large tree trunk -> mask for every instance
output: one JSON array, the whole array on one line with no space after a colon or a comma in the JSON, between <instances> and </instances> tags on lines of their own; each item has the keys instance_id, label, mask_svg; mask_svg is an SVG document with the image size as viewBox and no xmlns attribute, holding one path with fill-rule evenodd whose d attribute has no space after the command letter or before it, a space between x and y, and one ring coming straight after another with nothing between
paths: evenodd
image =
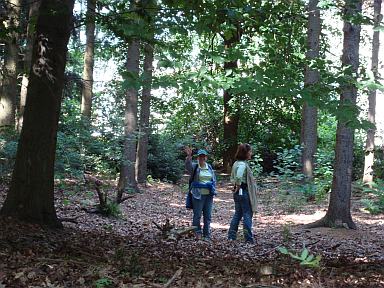
<instances>
[{"instance_id":1,"label":"large tree trunk","mask_svg":"<svg viewBox=\"0 0 384 288\"><path fill-rule=\"evenodd\" d=\"M131 83L126 93L125 115L124 132L125 136L120 176L118 187L117 202L120 203L124 192L129 191L137 191L137 184L135 174L136 150L137 136L138 91L135 84L136 83ZM140 44L137 39L133 39L129 44L128 51L128 56L126 65L127 71L130 76L129 81L136 82L139 74Z\"/></svg>"},{"instance_id":2,"label":"large tree trunk","mask_svg":"<svg viewBox=\"0 0 384 288\"><path fill-rule=\"evenodd\" d=\"M302 170L307 180L313 180L314 162L314 156L316 152L317 144L317 107L316 107L306 101L304 103L302 112L301 143L303 147L302 156ZM319 57L319 51L320 45L319 41L321 29L320 11L318 7L318 0L310 0L308 6L308 14L309 12L307 35L307 48L308 50L306 54L307 60L309 63ZM312 69L308 63L305 69L305 87L308 88L312 87L319 82L319 71L316 69ZM315 89L310 91L312 97L316 97Z\"/></svg>"},{"instance_id":3,"label":"large tree trunk","mask_svg":"<svg viewBox=\"0 0 384 288\"><path fill-rule=\"evenodd\" d=\"M371 183L373 180L374 148L375 148L374 140L375 138L375 129L369 129L367 132L364 169L363 180L364 183ZM374 76L375 81L379 80L378 79L378 73L379 51L380 44L379 37L379 30L373 32L372 49L371 70ZM372 89L369 93L368 102L369 102L368 115L368 121L375 125L376 95L376 89ZM377 28L382 20L381 7L382 0L374 0L374 28Z\"/></svg>"},{"instance_id":4,"label":"large tree trunk","mask_svg":"<svg viewBox=\"0 0 384 288\"><path fill-rule=\"evenodd\" d=\"M95 29L95 16L96 0L87 0L86 38L86 45L84 58L83 81L82 95L81 112L84 117L90 119L91 115L93 83L94 56Z\"/></svg>"},{"instance_id":5,"label":"large tree trunk","mask_svg":"<svg viewBox=\"0 0 384 288\"><path fill-rule=\"evenodd\" d=\"M11 31L8 35L10 39L6 39L5 48L4 75L2 81L2 86L0 90L0 127L5 126L15 127L15 115L16 101L18 93L17 76L17 67L19 47L18 46L18 33L17 31L19 23L21 0L10 0L7 4L8 19L6 25Z\"/></svg>"},{"instance_id":6,"label":"large tree trunk","mask_svg":"<svg viewBox=\"0 0 384 288\"><path fill-rule=\"evenodd\" d=\"M352 219L350 208L351 208L351 201L353 157L354 129L347 126L348 120L340 118L338 121L336 137L335 161L332 186L330 197L329 206L326 215L320 220L308 226L312 227L316 226L339 227L348 227L356 230L356 226ZM345 76L347 81L341 86L340 103L340 110L356 104L357 90L355 83L359 64L359 48L360 32L361 28L360 24L348 22L348 19L362 12L362 1L348 0L345 3L345 17L343 30L344 34L342 61L343 68L346 68Z\"/></svg>"},{"instance_id":7,"label":"large tree trunk","mask_svg":"<svg viewBox=\"0 0 384 288\"><path fill-rule=\"evenodd\" d=\"M151 88L153 66L153 52L154 54L152 43L147 43L144 48L145 57L144 60L144 71L145 77L144 86L142 92L141 104L139 128L139 136L137 152L137 170L137 179L138 183L145 183L147 178L147 171L148 149L149 122L150 110Z\"/></svg>"},{"instance_id":8,"label":"large tree trunk","mask_svg":"<svg viewBox=\"0 0 384 288\"><path fill-rule=\"evenodd\" d=\"M62 95L64 72L66 61L67 48L70 32L70 25L74 0L42 0L36 27L37 38L34 44L32 60L33 65L31 71L24 116L24 122L20 137L11 184L1 214L14 217L29 222L55 227L62 226L57 218L54 205L54 165L57 131Z\"/></svg>"},{"instance_id":9,"label":"large tree trunk","mask_svg":"<svg viewBox=\"0 0 384 288\"><path fill-rule=\"evenodd\" d=\"M41 1L42 0L29 0L29 11L28 20L26 41L26 45L24 55L24 65L23 63L24 68L21 86L20 95L20 103L17 127L20 132L21 130L23 121L23 117L26 101L28 84L29 80L29 75L31 68L33 47L35 38L35 26Z\"/></svg>"},{"instance_id":10,"label":"large tree trunk","mask_svg":"<svg viewBox=\"0 0 384 288\"><path fill-rule=\"evenodd\" d=\"M223 137L224 141L223 162L223 167L224 171L230 172L234 159L237 150L238 140L238 129L240 109L239 105L238 105L234 95L231 94L230 90L225 90L223 95L224 105L224 133ZM226 50L231 49L235 44L239 42L241 37L241 32L239 27L237 33L228 39L224 39L224 45ZM232 61L224 62L224 69L227 70L229 69L236 70L237 66L237 60Z\"/></svg>"}]
</instances>

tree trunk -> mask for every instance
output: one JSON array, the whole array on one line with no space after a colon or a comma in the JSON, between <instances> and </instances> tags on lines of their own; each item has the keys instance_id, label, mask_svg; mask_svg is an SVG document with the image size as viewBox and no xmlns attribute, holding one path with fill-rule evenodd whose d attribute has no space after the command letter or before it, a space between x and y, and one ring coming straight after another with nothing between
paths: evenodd
<instances>
[{"instance_id":1,"label":"tree trunk","mask_svg":"<svg viewBox=\"0 0 384 288\"><path fill-rule=\"evenodd\" d=\"M37 38L34 44L32 60L33 65L31 71L24 116L24 122L20 137L11 184L1 214L14 217L25 221L60 228L61 224L57 218L54 206L54 165L57 131L62 95L65 64L66 64L67 45L70 35L72 15L74 0L42 0L36 27Z\"/></svg>"},{"instance_id":2,"label":"tree trunk","mask_svg":"<svg viewBox=\"0 0 384 288\"><path fill-rule=\"evenodd\" d=\"M38 16L39 7L41 2L40 0L29 0L29 11L28 20L26 41L26 45L24 55L24 68L21 86L20 97L20 103L18 119L17 128L20 132L22 127L23 121L23 117L25 106L29 79L29 75L31 68L33 47L35 38L35 30L36 20Z\"/></svg>"},{"instance_id":3,"label":"tree trunk","mask_svg":"<svg viewBox=\"0 0 384 288\"><path fill-rule=\"evenodd\" d=\"M234 95L228 89L224 91L223 99L224 101L224 133L223 137L224 141L223 164L223 170L229 172L231 171L231 167L234 161L234 158L237 150L238 140L238 129L240 109L239 105L238 105ZM231 49L234 45L240 41L241 35L239 27L236 34L232 36L228 39L224 39L224 45L226 50ZM224 62L224 70L230 69L235 70L237 67L237 60L232 61Z\"/></svg>"},{"instance_id":4,"label":"tree trunk","mask_svg":"<svg viewBox=\"0 0 384 288\"><path fill-rule=\"evenodd\" d=\"M137 179L138 183L145 183L147 178L147 171L148 149L149 122L150 110L151 87L153 67L153 52L154 54L152 43L146 43L144 50L145 55L144 62L144 69L145 79L144 86L142 91L141 106L140 114L139 131L139 137L137 153L137 170Z\"/></svg>"},{"instance_id":5,"label":"tree trunk","mask_svg":"<svg viewBox=\"0 0 384 288\"><path fill-rule=\"evenodd\" d=\"M90 119L91 115L93 82L94 56L95 29L95 18L96 0L87 0L86 38L86 45L84 59L83 82L82 94L81 113L85 118Z\"/></svg>"},{"instance_id":6,"label":"tree trunk","mask_svg":"<svg viewBox=\"0 0 384 288\"><path fill-rule=\"evenodd\" d=\"M371 183L373 180L374 149L375 147L374 141L375 137L375 129L368 129L367 133L365 155L365 159L363 179L363 183ZM371 69L374 76L375 81L379 80L378 79L378 74L379 52L380 43L379 38L379 30L373 32L372 49ZM369 102L368 115L368 121L375 125L376 95L376 89L371 89L369 93L368 102ZM381 8L381 4L382 0L374 0L374 28L377 28L379 26L382 19Z\"/></svg>"},{"instance_id":7,"label":"tree trunk","mask_svg":"<svg viewBox=\"0 0 384 288\"><path fill-rule=\"evenodd\" d=\"M125 136L120 176L118 187L117 202L120 203L124 192L131 190L132 191L137 191L137 184L135 174L136 151L137 137L137 131L138 91L134 82L137 80L139 74L140 44L137 39L133 39L129 44L127 61L126 66L130 79L127 81L132 81L126 93L124 132Z\"/></svg>"},{"instance_id":8,"label":"tree trunk","mask_svg":"<svg viewBox=\"0 0 384 288\"><path fill-rule=\"evenodd\" d=\"M352 219L351 212L351 201L353 157L354 129L347 126L348 120L340 118L338 121L336 137L335 161L332 186L330 197L329 206L326 215L320 220L308 226L312 227L316 226L339 227L347 227L356 230L356 226ZM345 69L345 76L347 81L341 87L339 110L356 104L357 90L355 83L357 76L359 61L359 43L361 26L344 19L344 26L343 28L344 34L342 60L342 64ZM351 17L361 13L362 9L362 1L349 0L345 2L345 19L351 19ZM356 108L356 118L358 112Z\"/></svg>"},{"instance_id":9,"label":"tree trunk","mask_svg":"<svg viewBox=\"0 0 384 288\"><path fill-rule=\"evenodd\" d=\"M302 112L301 143L303 147L302 156L302 171L307 180L311 181L313 178L314 164L314 154L316 153L317 143L317 107L313 106L305 100ZM320 45L319 41L321 29L320 12L318 6L318 0L309 0L308 9L309 16L308 20L307 41L307 61L310 62L319 57L319 51ZM312 87L319 82L319 71L316 69L312 69L308 63L305 69L305 87ZM311 98L316 96L315 90L311 90Z\"/></svg>"},{"instance_id":10,"label":"tree trunk","mask_svg":"<svg viewBox=\"0 0 384 288\"><path fill-rule=\"evenodd\" d=\"M8 35L10 39L6 39L5 48L4 75L2 81L2 86L0 92L0 127L5 126L15 127L15 115L16 101L18 92L17 77L17 67L19 47L18 46L18 33L17 31L19 23L21 0L11 0L6 4L8 14L7 27L11 29L11 31Z\"/></svg>"}]
</instances>

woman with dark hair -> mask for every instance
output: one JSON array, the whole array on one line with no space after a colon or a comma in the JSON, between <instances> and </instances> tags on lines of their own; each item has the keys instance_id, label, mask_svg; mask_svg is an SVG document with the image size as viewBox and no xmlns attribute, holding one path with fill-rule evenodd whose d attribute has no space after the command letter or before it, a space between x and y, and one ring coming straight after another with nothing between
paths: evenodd
<instances>
[{"instance_id":1,"label":"woman with dark hair","mask_svg":"<svg viewBox=\"0 0 384 288\"><path fill-rule=\"evenodd\" d=\"M236 240L239 223L243 218L244 236L246 243L254 243L252 228L252 221L253 213L256 209L256 182L252 174L252 172L247 162L252 156L252 147L248 144L240 144L237 150L235 157L237 161L232 165L231 181L234 185L234 191L235 213L233 216L228 233L228 240Z\"/></svg>"}]
</instances>

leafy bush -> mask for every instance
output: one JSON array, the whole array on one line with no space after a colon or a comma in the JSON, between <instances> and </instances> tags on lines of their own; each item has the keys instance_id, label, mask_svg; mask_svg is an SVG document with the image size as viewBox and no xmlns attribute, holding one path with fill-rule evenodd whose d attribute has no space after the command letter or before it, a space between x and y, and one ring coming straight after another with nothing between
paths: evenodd
<instances>
[{"instance_id":1,"label":"leafy bush","mask_svg":"<svg viewBox=\"0 0 384 288\"><path fill-rule=\"evenodd\" d=\"M148 167L149 173L154 179L167 180L176 183L181 177L184 171L184 161L180 159L182 154L184 155L181 150L181 146L174 142L166 136L158 134L151 134L149 140L148 163Z\"/></svg>"},{"instance_id":2,"label":"leafy bush","mask_svg":"<svg viewBox=\"0 0 384 288\"><path fill-rule=\"evenodd\" d=\"M112 216L113 217L118 217L122 214L121 213L120 205L114 201L112 201L108 199L106 203L105 207L99 207L100 209L102 214L108 217Z\"/></svg>"},{"instance_id":3,"label":"leafy bush","mask_svg":"<svg viewBox=\"0 0 384 288\"><path fill-rule=\"evenodd\" d=\"M9 178L12 172L14 164L16 157L18 143L18 139L19 135L14 129L2 129L0 135L0 179Z\"/></svg>"},{"instance_id":4,"label":"leafy bush","mask_svg":"<svg viewBox=\"0 0 384 288\"><path fill-rule=\"evenodd\" d=\"M302 266L314 268L319 268L320 266L321 255L316 255L310 254L308 249L304 247L300 254L301 255L292 252L287 249L288 248L282 247L278 247L277 250L281 253L289 256L293 259L299 261L300 265Z\"/></svg>"},{"instance_id":5,"label":"leafy bush","mask_svg":"<svg viewBox=\"0 0 384 288\"><path fill-rule=\"evenodd\" d=\"M284 191L291 193L292 190L299 192L309 201L320 200L324 199L330 190L332 182L333 172L333 167L334 151L327 151L325 148L319 149L315 156L316 161L314 171L314 177L312 182L308 183L303 183L304 176L301 172L301 149L297 144L294 148L288 149L284 149L280 152L277 153L278 157L276 161L275 167L278 171L278 176L280 180L285 182L284 187Z\"/></svg>"},{"instance_id":6,"label":"leafy bush","mask_svg":"<svg viewBox=\"0 0 384 288\"><path fill-rule=\"evenodd\" d=\"M375 151L375 161L373 166L374 176L377 178L384 180L384 147L380 147L382 148L376 148Z\"/></svg>"},{"instance_id":7,"label":"leafy bush","mask_svg":"<svg viewBox=\"0 0 384 288\"><path fill-rule=\"evenodd\" d=\"M364 205L366 210L370 212L372 214L377 214L384 213L384 181L379 179L377 180L371 184L373 188L365 187L362 192L368 193L372 195L372 196L371 200L366 198L362 200L362 204Z\"/></svg>"},{"instance_id":8,"label":"leafy bush","mask_svg":"<svg viewBox=\"0 0 384 288\"><path fill-rule=\"evenodd\" d=\"M56 177L60 178L69 177L81 177L85 170L90 172L114 177L117 173L120 165L121 146L121 139L120 135L101 125L97 127L89 124L86 120L82 119L79 109L80 105L76 99L65 99L63 103L62 112L57 139L55 169Z\"/></svg>"},{"instance_id":9,"label":"leafy bush","mask_svg":"<svg viewBox=\"0 0 384 288\"><path fill-rule=\"evenodd\" d=\"M295 145L292 149L284 149L277 153L277 159L275 162L274 168L276 168L278 172L278 177L282 179L287 179L289 178L293 180L299 180L303 179L303 175L300 173L301 169L301 148L299 145Z\"/></svg>"}]
</instances>

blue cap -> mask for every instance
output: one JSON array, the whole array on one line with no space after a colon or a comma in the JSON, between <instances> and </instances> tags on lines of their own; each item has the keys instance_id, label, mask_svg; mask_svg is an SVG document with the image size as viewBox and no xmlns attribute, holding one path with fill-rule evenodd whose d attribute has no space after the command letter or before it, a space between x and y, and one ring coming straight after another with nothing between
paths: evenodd
<instances>
[{"instance_id":1,"label":"blue cap","mask_svg":"<svg viewBox=\"0 0 384 288\"><path fill-rule=\"evenodd\" d=\"M208 153L207 151L203 149L199 149L197 153L198 157L200 155L206 155L207 157Z\"/></svg>"}]
</instances>

